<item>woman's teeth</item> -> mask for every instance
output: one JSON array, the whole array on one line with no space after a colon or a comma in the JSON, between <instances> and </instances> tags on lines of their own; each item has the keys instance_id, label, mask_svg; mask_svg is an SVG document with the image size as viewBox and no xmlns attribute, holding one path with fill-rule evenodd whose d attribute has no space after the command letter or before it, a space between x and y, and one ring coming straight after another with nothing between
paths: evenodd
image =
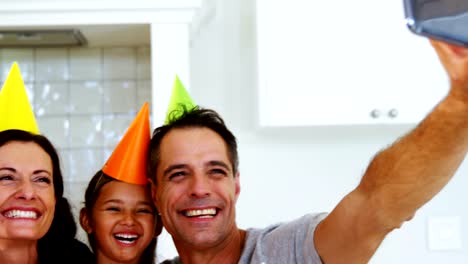
<instances>
[{"instance_id":1,"label":"woman's teeth","mask_svg":"<svg viewBox=\"0 0 468 264\"><path fill-rule=\"evenodd\" d=\"M19 218L32 219L36 219L38 218L38 214L36 212L32 211L13 210L10 210L3 214L5 217L10 218Z\"/></svg>"}]
</instances>

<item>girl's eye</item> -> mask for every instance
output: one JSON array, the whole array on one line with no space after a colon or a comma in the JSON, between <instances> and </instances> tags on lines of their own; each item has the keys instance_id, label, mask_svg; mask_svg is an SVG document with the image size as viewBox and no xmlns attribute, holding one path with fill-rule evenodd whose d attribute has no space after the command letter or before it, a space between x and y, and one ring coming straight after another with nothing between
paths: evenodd
<instances>
[{"instance_id":1,"label":"girl's eye","mask_svg":"<svg viewBox=\"0 0 468 264\"><path fill-rule=\"evenodd\" d=\"M141 208L143 209L138 209L137 211L138 213L153 214L153 210L145 208Z\"/></svg>"},{"instance_id":2,"label":"girl's eye","mask_svg":"<svg viewBox=\"0 0 468 264\"><path fill-rule=\"evenodd\" d=\"M110 211L119 212L120 210L120 208L116 207L109 207L105 210Z\"/></svg>"}]
</instances>

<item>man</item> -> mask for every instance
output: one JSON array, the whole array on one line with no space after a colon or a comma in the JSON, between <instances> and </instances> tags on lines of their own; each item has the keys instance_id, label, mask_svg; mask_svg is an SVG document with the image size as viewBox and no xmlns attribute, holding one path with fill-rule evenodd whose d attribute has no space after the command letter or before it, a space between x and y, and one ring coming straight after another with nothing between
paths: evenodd
<instances>
[{"instance_id":1,"label":"man","mask_svg":"<svg viewBox=\"0 0 468 264\"><path fill-rule=\"evenodd\" d=\"M241 230L235 224L235 206L240 190L236 141L219 116L211 110L197 109L186 112L180 117L155 130L149 148L148 172L152 183L153 199L161 214L163 224L174 240L179 257L167 263L367 263L387 234L412 218L418 208L427 202L445 186L463 160L468 149L468 50L435 41L431 41L452 82L450 92L414 130L383 151L377 154L370 164L358 186L341 201L330 214L311 214L291 222L260 230Z\"/></svg>"}]
</instances>

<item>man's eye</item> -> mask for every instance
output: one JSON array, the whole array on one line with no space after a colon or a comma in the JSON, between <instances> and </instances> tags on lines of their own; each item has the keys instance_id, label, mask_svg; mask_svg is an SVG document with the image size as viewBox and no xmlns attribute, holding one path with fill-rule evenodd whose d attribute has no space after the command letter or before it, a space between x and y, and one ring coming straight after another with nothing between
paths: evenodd
<instances>
[{"instance_id":1,"label":"man's eye","mask_svg":"<svg viewBox=\"0 0 468 264\"><path fill-rule=\"evenodd\" d=\"M221 169L213 169L209 172L212 174L216 175L220 175L224 176L228 174L227 173L225 170Z\"/></svg>"},{"instance_id":2,"label":"man's eye","mask_svg":"<svg viewBox=\"0 0 468 264\"><path fill-rule=\"evenodd\" d=\"M187 174L183 171L177 171L179 172L175 172L171 174L170 173L169 179L171 180L175 179L180 178L186 175Z\"/></svg>"}]
</instances>

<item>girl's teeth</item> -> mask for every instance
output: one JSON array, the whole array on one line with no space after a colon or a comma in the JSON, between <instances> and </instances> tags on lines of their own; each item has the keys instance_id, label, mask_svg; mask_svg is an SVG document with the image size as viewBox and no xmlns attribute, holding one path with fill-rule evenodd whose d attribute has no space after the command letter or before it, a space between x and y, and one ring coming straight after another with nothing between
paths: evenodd
<instances>
[{"instance_id":1,"label":"girl's teeth","mask_svg":"<svg viewBox=\"0 0 468 264\"><path fill-rule=\"evenodd\" d=\"M138 235L128 234L115 234L114 237L122 243L127 244L131 244L135 242L138 238L139 237Z\"/></svg>"}]
</instances>

